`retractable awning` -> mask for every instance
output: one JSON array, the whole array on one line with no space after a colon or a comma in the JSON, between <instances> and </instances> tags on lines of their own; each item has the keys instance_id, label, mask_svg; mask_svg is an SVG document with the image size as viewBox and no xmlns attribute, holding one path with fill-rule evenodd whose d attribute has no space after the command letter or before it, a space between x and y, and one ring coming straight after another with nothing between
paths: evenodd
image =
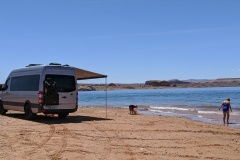
<instances>
[{"instance_id":1,"label":"retractable awning","mask_svg":"<svg viewBox=\"0 0 240 160\"><path fill-rule=\"evenodd\" d=\"M81 69L77 68L74 67L75 72L77 80L93 79L98 78L105 78L108 76L106 75L101 74L97 73L96 73Z\"/></svg>"},{"instance_id":2,"label":"retractable awning","mask_svg":"<svg viewBox=\"0 0 240 160\"><path fill-rule=\"evenodd\" d=\"M100 74L98 73L92 72L85 70L74 67L75 72L77 80L93 79L98 78L105 78L106 88L105 92L106 94L106 119L107 117L107 75Z\"/></svg>"}]
</instances>

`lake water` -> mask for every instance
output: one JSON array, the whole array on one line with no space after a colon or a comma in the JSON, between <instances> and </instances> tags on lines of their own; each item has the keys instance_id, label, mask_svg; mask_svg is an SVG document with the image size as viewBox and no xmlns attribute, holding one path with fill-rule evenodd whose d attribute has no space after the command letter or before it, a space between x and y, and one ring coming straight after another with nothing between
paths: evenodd
<instances>
[{"instance_id":1,"label":"lake water","mask_svg":"<svg viewBox=\"0 0 240 160\"><path fill-rule=\"evenodd\" d=\"M218 124L222 124L222 112L218 110L218 109L222 102L224 100L228 97L231 98L231 105L233 110L230 114L230 126L236 127L240 127L240 87L218 87L214 88L182 88L160 89L129 90L111 90L106 92L104 91L97 91L79 92L79 107L84 106L100 107L105 106L112 107L118 107L127 108L130 104L139 105L138 111L142 114L155 114L169 116L176 116L188 118L195 120Z\"/></svg>"}]
</instances>

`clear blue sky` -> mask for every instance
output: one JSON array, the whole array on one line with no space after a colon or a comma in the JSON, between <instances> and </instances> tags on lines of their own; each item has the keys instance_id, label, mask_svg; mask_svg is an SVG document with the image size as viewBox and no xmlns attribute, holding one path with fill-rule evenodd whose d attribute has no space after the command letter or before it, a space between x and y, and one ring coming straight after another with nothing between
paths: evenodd
<instances>
[{"instance_id":1,"label":"clear blue sky","mask_svg":"<svg viewBox=\"0 0 240 160\"><path fill-rule=\"evenodd\" d=\"M46 64L52 62L56 62L70 65L91 71L108 75L108 83L143 83L148 80L191 79L240 78L240 0L0 0L0 53L1 57L0 70L0 83L4 83L10 71L17 68L23 67L31 63ZM105 79L99 79L91 82L105 83Z\"/></svg>"}]
</instances>

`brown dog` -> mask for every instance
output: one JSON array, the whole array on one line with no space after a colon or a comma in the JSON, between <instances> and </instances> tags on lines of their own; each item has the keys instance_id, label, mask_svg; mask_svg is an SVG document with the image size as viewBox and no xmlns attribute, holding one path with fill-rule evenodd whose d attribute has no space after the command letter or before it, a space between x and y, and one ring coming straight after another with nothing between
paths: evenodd
<instances>
[{"instance_id":1,"label":"brown dog","mask_svg":"<svg viewBox=\"0 0 240 160\"><path fill-rule=\"evenodd\" d=\"M137 114L137 110L138 106L136 105L129 105L129 108L130 114Z\"/></svg>"}]
</instances>

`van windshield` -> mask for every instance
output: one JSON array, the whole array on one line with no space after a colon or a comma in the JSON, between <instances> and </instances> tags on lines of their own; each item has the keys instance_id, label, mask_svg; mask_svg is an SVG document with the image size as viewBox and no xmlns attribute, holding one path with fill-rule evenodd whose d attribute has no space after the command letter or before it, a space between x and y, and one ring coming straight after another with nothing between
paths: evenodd
<instances>
[{"instance_id":1,"label":"van windshield","mask_svg":"<svg viewBox=\"0 0 240 160\"><path fill-rule=\"evenodd\" d=\"M54 88L58 91L56 92L71 92L76 90L76 85L75 78L74 76L62 75L46 75L45 80L45 81L51 85L53 85L57 88Z\"/></svg>"}]
</instances>

